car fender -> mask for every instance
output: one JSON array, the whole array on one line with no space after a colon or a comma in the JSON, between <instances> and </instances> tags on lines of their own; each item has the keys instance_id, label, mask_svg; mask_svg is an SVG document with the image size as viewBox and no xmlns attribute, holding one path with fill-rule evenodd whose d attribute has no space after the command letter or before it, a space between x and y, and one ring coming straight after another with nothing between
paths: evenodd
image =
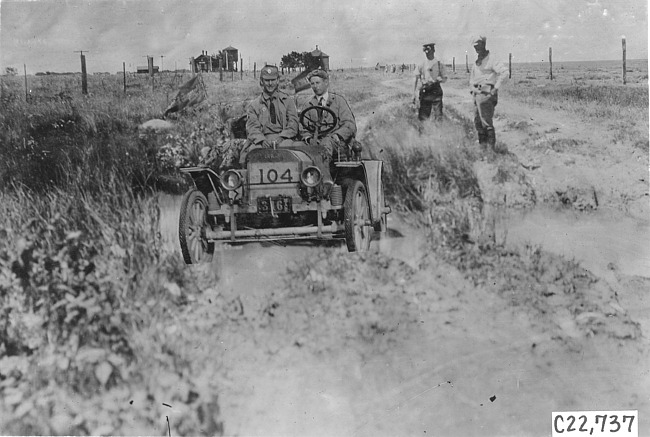
<instances>
[{"instance_id":1,"label":"car fender","mask_svg":"<svg viewBox=\"0 0 650 437\"><path fill-rule=\"evenodd\" d=\"M205 193L212 191L218 194L219 190L216 188L220 186L220 176L213 170L207 167L185 167L178 169L183 173L190 174L196 188Z\"/></svg>"},{"instance_id":2,"label":"car fender","mask_svg":"<svg viewBox=\"0 0 650 437\"><path fill-rule=\"evenodd\" d=\"M383 193L382 177L383 167L383 161L379 160L364 160L362 163L366 180L366 186L368 193L371 220L374 224L381 220L381 215L385 206L382 205Z\"/></svg>"},{"instance_id":3,"label":"car fender","mask_svg":"<svg viewBox=\"0 0 650 437\"><path fill-rule=\"evenodd\" d=\"M382 181L383 161L379 160L361 160L363 161L342 162L338 162L334 165L341 171L343 171L342 177L350 177L361 180L366 187L367 191L371 221L376 225L381 219L381 215L384 211L385 207L381 202L384 197Z\"/></svg>"}]
</instances>

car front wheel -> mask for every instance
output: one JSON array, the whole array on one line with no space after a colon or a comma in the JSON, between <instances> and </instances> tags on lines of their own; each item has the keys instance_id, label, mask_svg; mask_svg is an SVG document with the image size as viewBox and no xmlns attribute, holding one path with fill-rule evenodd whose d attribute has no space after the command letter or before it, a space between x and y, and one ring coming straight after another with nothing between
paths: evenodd
<instances>
[{"instance_id":1,"label":"car front wheel","mask_svg":"<svg viewBox=\"0 0 650 437\"><path fill-rule=\"evenodd\" d=\"M344 215L345 237L347 247L349 252L363 252L369 250L373 229L370 223L370 214L366 186L360 181L356 180L349 183L345 197L344 206Z\"/></svg>"},{"instance_id":2,"label":"car front wheel","mask_svg":"<svg viewBox=\"0 0 650 437\"><path fill-rule=\"evenodd\" d=\"M192 264L207 263L212 260L214 251L214 243L209 242L204 238L203 228L208 225L206 221L208 201L205 195L196 189L190 189L183 197L180 210L179 225L179 239L183 258L186 264Z\"/></svg>"}]
</instances>

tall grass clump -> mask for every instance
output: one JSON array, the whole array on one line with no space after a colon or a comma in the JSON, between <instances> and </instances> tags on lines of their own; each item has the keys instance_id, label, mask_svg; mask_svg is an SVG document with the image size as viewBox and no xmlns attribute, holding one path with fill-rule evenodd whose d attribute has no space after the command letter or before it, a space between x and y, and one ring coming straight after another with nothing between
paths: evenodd
<instances>
[{"instance_id":1,"label":"tall grass clump","mask_svg":"<svg viewBox=\"0 0 650 437\"><path fill-rule=\"evenodd\" d=\"M177 166L197 157L196 149L223 138L223 125L183 115L177 117L175 130L163 133L137 131L139 123L160 116L167 103L163 93L132 93L126 97L115 94L80 96L57 77L50 86L60 82L63 86L46 99L32 94L26 102L3 88L3 105L0 111L0 271L0 429L11 434L155 434L168 432L168 424L160 420L163 401L176 407L169 428L177 434L222 433L216 390L196 381L198 372L183 356L186 341L175 334L155 335L197 298L199 288L191 270L184 267L178 255L161 250L158 199L152 192L163 174L176 172ZM181 151L176 162L169 162L161 151L169 143Z\"/></svg>"},{"instance_id":2,"label":"tall grass clump","mask_svg":"<svg viewBox=\"0 0 650 437\"><path fill-rule=\"evenodd\" d=\"M482 200L478 181L471 165L477 158L477 154L462 130L448 119L439 123L427 122L420 126L409 107L396 105L375 115L364 131L362 142L372 144L372 154L384 160L386 167L384 183L391 205L404 212L421 225L426 226L431 243L437 247L456 247L471 234L475 233L481 218Z\"/></svg>"},{"instance_id":3,"label":"tall grass clump","mask_svg":"<svg viewBox=\"0 0 650 437\"><path fill-rule=\"evenodd\" d=\"M92 197L81 191L50 190L46 195L38 195L20 187L0 194L0 353L0 428L11 434L152 434L166 431L166 424L160 421L159 402L174 403L182 408L172 424L177 433L197 433L203 430L219 431L216 395L205 394L196 384L189 365L176 357L174 342L165 345L137 340L140 331L164 324L199 291L189 271L181 268L178 256L162 253L159 238L159 214L155 197L144 201L131 195L127 187L116 184L104 187L103 195ZM168 382L154 377L172 374L187 389L175 394L171 388L161 391Z\"/></svg>"}]
</instances>

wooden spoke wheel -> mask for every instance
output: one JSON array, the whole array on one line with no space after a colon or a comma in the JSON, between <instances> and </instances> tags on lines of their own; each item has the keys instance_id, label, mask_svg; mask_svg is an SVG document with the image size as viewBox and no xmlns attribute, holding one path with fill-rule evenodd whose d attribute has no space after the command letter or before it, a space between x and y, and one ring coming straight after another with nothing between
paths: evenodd
<instances>
[{"instance_id":1,"label":"wooden spoke wheel","mask_svg":"<svg viewBox=\"0 0 650 437\"><path fill-rule=\"evenodd\" d=\"M371 238L372 238L373 228L370 222L370 214L367 191L365 186L361 181L355 180L349 182L344 203L344 224L346 244L349 252L363 252L369 250Z\"/></svg>"},{"instance_id":2,"label":"wooden spoke wheel","mask_svg":"<svg viewBox=\"0 0 650 437\"><path fill-rule=\"evenodd\" d=\"M207 263L211 261L214 253L214 243L206 241L204 229L208 225L206 220L208 203L205 195L196 189L190 189L183 197L180 210L179 225L179 237L181 249L184 261L188 264L192 264Z\"/></svg>"}]
</instances>

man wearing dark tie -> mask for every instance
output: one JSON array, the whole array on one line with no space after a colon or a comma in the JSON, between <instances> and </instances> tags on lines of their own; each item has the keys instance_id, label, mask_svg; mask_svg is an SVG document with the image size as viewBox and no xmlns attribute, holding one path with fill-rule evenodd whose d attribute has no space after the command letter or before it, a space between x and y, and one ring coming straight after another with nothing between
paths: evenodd
<instances>
[{"instance_id":1,"label":"man wearing dark tie","mask_svg":"<svg viewBox=\"0 0 650 437\"><path fill-rule=\"evenodd\" d=\"M267 65L261 69L260 82L264 92L249 104L246 110L247 118L246 127L247 137L250 143L249 151L256 148L287 147L291 146L298 132L298 117L294 99L279 89L279 72L276 66Z\"/></svg>"}]
</instances>

